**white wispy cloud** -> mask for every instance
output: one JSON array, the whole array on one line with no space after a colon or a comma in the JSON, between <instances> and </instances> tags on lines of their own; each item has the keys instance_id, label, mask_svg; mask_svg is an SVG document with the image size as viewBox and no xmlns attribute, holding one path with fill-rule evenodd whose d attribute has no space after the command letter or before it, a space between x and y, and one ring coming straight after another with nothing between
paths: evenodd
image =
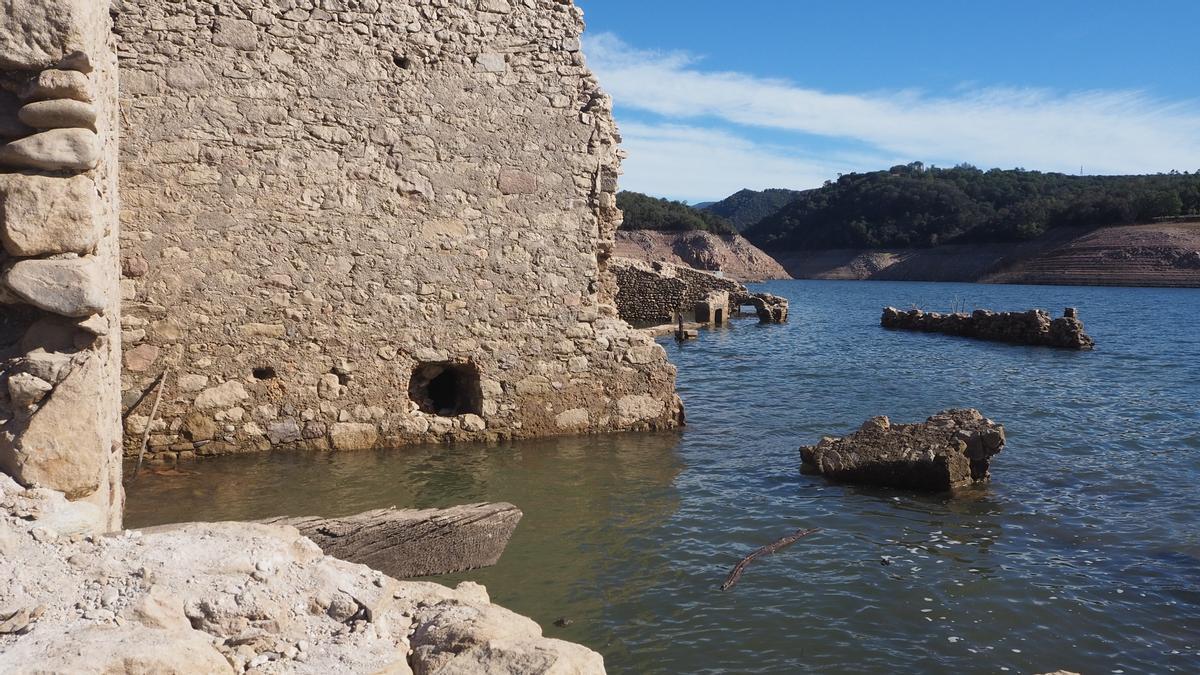
<instances>
[{"instance_id":1,"label":"white wispy cloud","mask_svg":"<svg viewBox=\"0 0 1200 675\"><path fill-rule=\"evenodd\" d=\"M641 192L695 202L721 198L743 188L762 189L784 186L798 188L819 186L826 179L864 167L887 167L899 162L893 157L865 157L848 153L817 155L803 153L801 149L756 143L725 130L685 125L626 122L621 124L622 146L630 156L624 163L622 185Z\"/></svg>"},{"instance_id":2,"label":"white wispy cloud","mask_svg":"<svg viewBox=\"0 0 1200 675\"><path fill-rule=\"evenodd\" d=\"M1200 104L1196 100L1167 102L1138 91L1085 91L1061 92L1030 88L960 88L951 95L934 96L915 90L841 94L806 88L787 81L705 69L700 60L690 54L654 52L631 47L610 33L588 37L586 47L590 64L621 109L649 112L663 119L658 137L649 124L630 130L629 186L649 190L650 181L669 182L670 178L656 173L681 164L662 157L638 157L638 152L688 149L694 173L706 175L713 187L754 183L758 176L779 171L811 182L779 186L811 187L832 176L824 167L875 169L881 165L846 166L845 157L821 158L799 149L784 151L738 138L738 127L807 134L868 148L864 158L900 158L944 165L967 162L986 167L1017 167L1075 173L1081 166L1089 173L1139 173L1200 168ZM708 127L711 160L697 146L702 136L694 129L682 135L680 125ZM749 172L745 180L716 181L723 165L725 174L744 166Z\"/></svg>"}]
</instances>

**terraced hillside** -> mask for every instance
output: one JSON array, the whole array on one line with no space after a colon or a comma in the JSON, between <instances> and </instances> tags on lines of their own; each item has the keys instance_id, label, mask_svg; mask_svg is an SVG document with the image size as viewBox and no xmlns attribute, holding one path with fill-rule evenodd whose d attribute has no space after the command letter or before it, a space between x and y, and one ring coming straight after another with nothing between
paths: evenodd
<instances>
[{"instance_id":1,"label":"terraced hillside","mask_svg":"<svg viewBox=\"0 0 1200 675\"><path fill-rule=\"evenodd\" d=\"M1200 221L1196 222L1103 228L1073 239L1064 244L1029 258L1012 261L1000 271L985 276L982 281L1002 283L1064 284L1131 286L1200 287Z\"/></svg>"},{"instance_id":2,"label":"terraced hillside","mask_svg":"<svg viewBox=\"0 0 1200 675\"><path fill-rule=\"evenodd\" d=\"M1059 228L1027 243L950 245L921 249L848 249L775 253L775 258L796 278L929 281L955 281L1029 284L1200 287L1200 221L1178 223L1111 227L1095 229Z\"/></svg>"}]
</instances>

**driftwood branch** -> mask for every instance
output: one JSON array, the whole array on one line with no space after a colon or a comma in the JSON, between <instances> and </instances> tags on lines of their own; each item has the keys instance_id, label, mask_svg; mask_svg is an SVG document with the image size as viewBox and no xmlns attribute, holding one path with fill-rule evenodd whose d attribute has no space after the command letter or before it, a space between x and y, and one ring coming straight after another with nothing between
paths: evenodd
<instances>
[{"instance_id":1,"label":"driftwood branch","mask_svg":"<svg viewBox=\"0 0 1200 675\"><path fill-rule=\"evenodd\" d=\"M141 471L143 460L148 444L152 428L158 413L159 406L161 402L163 391L166 387L170 367L166 367L158 379L158 386L155 398L145 430L139 452L134 475L135 479Z\"/></svg>"},{"instance_id":2,"label":"driftwood branch","mask_svg":"<svg viewBox=\"0 0 1200 675\"><path fill-rule=\"evenodd\" d=\"M506 503L482 503L442 509L414 510L382 509L342 518L282 517L263 520L257 522L293 526L317 544L327 554L347 561L366 565L395 578L408 578L450 573L491 566L498 561L523 514L516 506Z\"/></svg>"},{"instance_id":3,"label":"driftwood branch","mask_svg":"<svg viewBox=\"0 0 1200 675\"><path fill-rule=\"evenodd\" d=\"M727 591L737 584L747 566L756 559L763 556L775 553L793 544L800 539L820 531L819 527L813 529L801 530L760 548L743 558L734 568L721 586L721 591Z\"/></svg>"}]
</instances>

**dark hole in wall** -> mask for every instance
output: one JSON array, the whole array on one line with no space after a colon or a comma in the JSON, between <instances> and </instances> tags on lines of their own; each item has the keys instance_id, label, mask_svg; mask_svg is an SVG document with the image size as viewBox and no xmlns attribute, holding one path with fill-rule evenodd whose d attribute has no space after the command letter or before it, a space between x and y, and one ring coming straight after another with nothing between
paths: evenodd
<instances>
[{"instance_id":1,"label":"dark hole in wall","mask_svg":"<svg viewBox=\"0 0 1200 675\"><path fill-rule=\"evenodd\" d=\"M258 380L267 380L274 379L278 376L276 370L270 366L254 367L252 373L253 377Z\"/></svg>"},{"instance_id":2,"label":"dark hole in wall","mask_svg":"<svg viewBox=\"0 0 1200 675\"><path fill-rule=\"evenodd\" d=\"M409 57L399 54L394 54L392 58L394 64L398 67L406 70L411 68L412 62Z\"/></svg>"},{"instance_id":3,"label":"dark hole in wall","mask_svg":"<svg viewBox=\"0 0 1200 675\"><path fill-rule=\"evenodd\" d=\"M409 395L422 412L443 416L454 416L468 414L480 415L482 411L482 396L479 370L473 363L420 363L413 369L409 387Z\"/></svg>"}]
</instances>

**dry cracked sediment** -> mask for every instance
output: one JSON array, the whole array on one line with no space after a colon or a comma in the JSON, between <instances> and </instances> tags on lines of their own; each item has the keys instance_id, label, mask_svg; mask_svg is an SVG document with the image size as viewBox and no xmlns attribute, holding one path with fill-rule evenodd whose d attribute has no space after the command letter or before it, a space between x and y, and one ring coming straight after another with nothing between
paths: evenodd
<instances>
[{"instance_id":1,"label":"dry cracked sediment","mask_svg":"<svg viewBox=\"0 0 1200 675\"><path fill-rule=\"evenodd\" d=\"M89 505L66 501L60 493L42 489L27 490L0 474L0 673L417 673L604 673L602 656L581 646L544 637L537 623L491 603L484 587L466 581L453 590L433 583L398 581L371 569L332 558L292 527L239 523L194 523L106 535L89 535Z\"/></svg>"}]
</instances>

